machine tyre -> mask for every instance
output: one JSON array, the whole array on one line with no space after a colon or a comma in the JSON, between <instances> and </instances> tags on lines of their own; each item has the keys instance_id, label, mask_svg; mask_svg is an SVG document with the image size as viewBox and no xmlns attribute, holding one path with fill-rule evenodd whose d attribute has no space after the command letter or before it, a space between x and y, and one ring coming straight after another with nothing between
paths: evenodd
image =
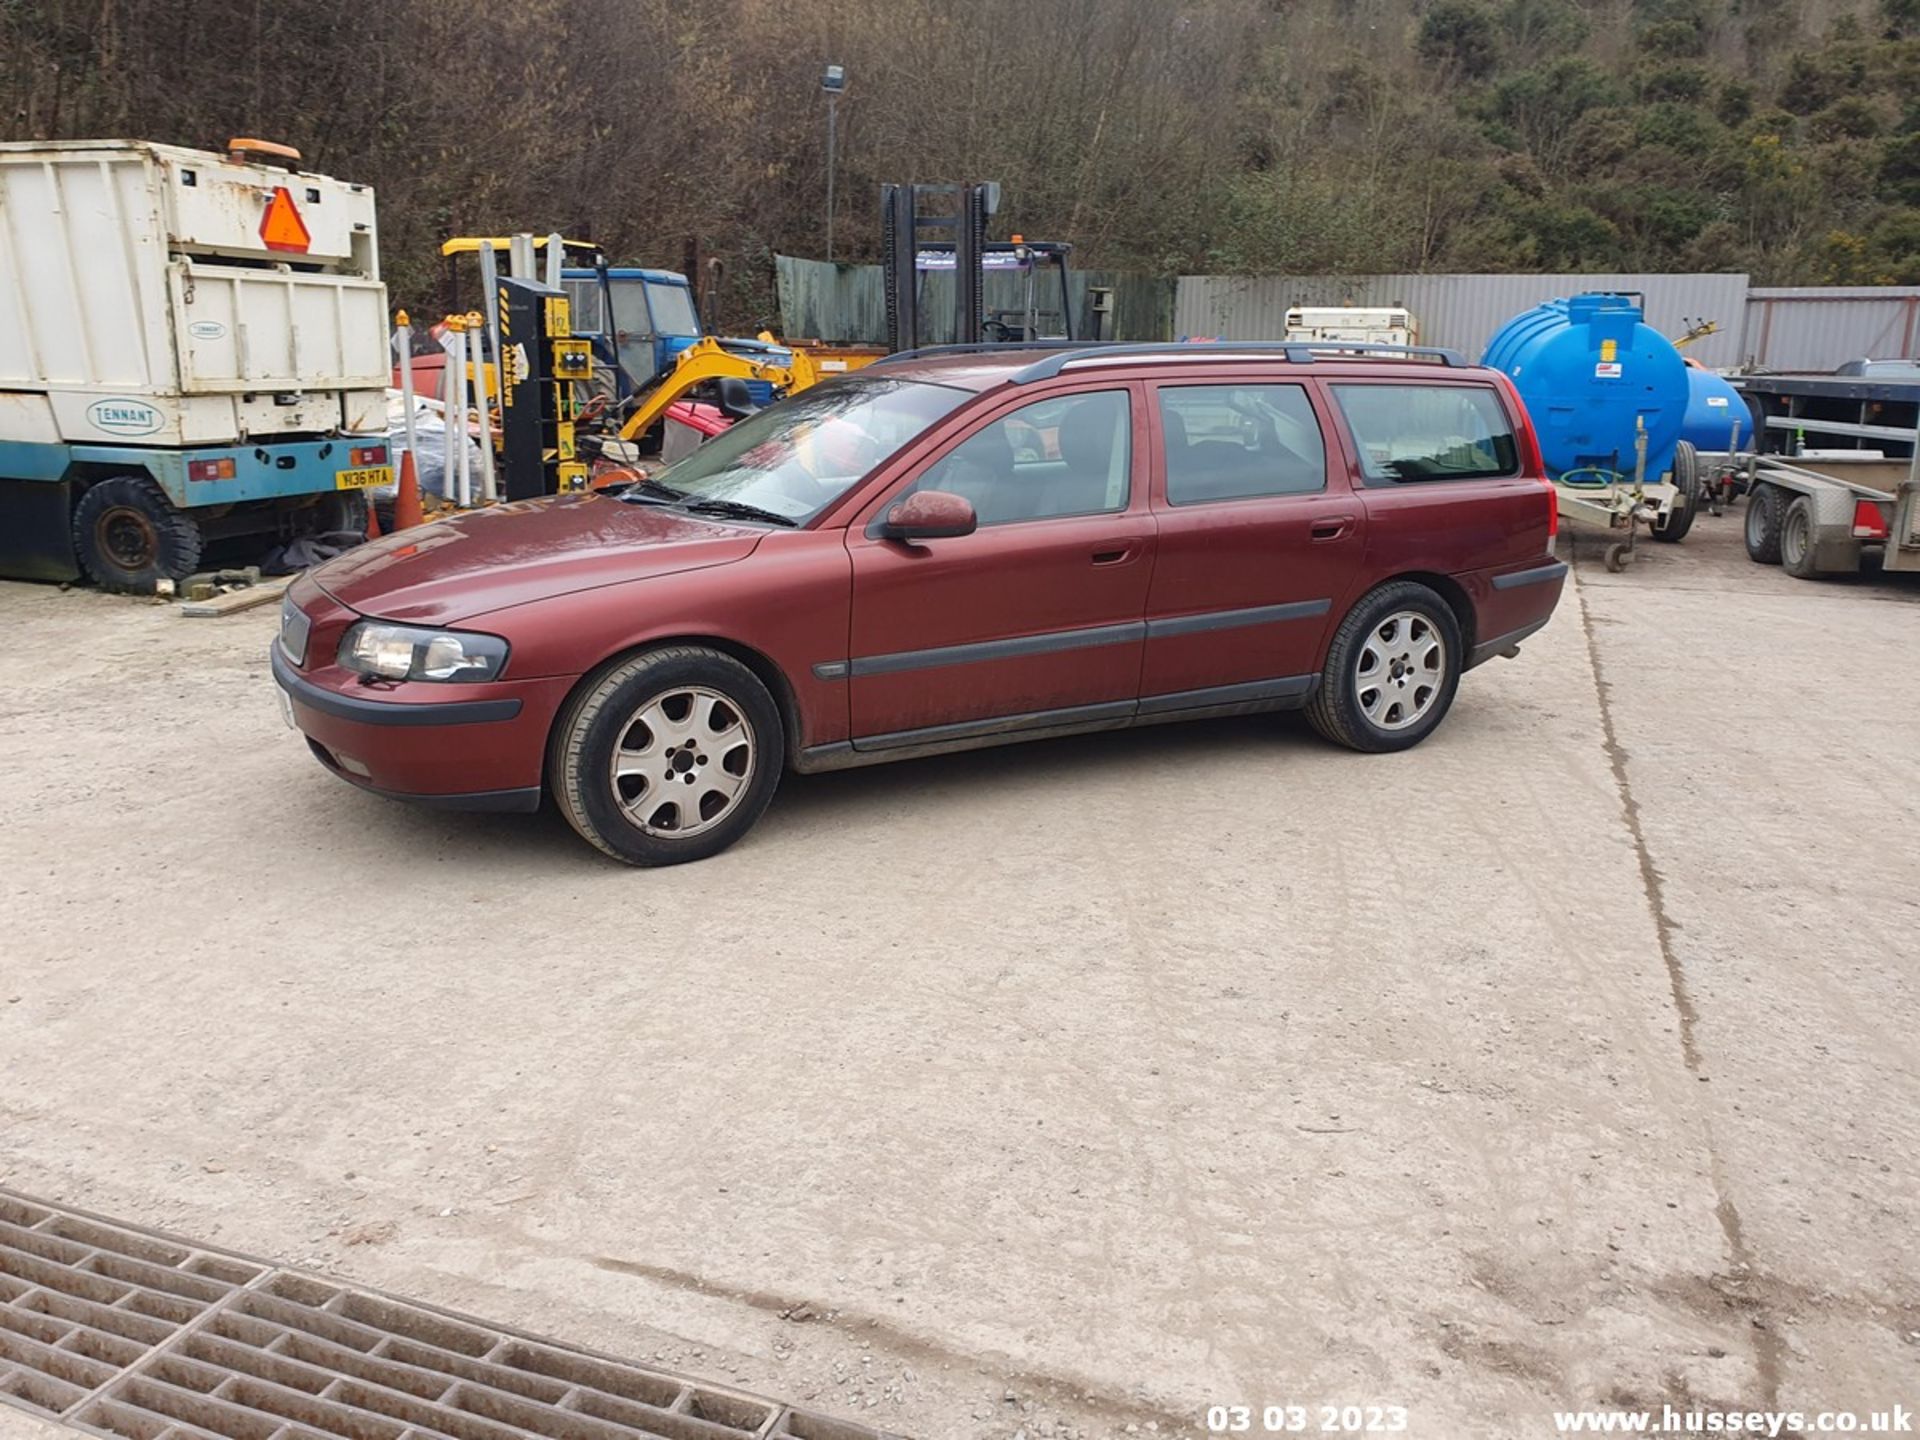
<instances>
[{"instance_id":1,"label":"machine tyre","mask_svg":"<svg viewBox=\"0 0 1920 1440\"><path fill-rule=\"evenodd\" d=\"M313 509L313 534L349 532L365 535L367 528L368 509L372 499L367 492L358 489L323 494Z\"/></svg>"},{"instance_id":2,"label":"machine tyre","mask_svg":"<svg viewBox=\"0 0 1920 1440\"><path fill-rule=\"evenodd\" d=\"M1360 752L1381 753L1408 749L1433 733L1451 706L1466 657L1459 622L1445 600L1427 586L1411 581L1395 581L1379 586L1358 601L1335 632L1317 689L1305 712L1310 723L1324 738ZM1391 669L1403 651L1415 660L1402 685ZM1401 714L1395 719L1395 696L1400 696Z\"/></svg>"},{"instance_id":3,"label":"machine tyre","mask_svg":"<svg viewBox=\"0 0 1920 1440\"><path fill-rule=\"evenodd\" d=\"M104 590L131 593L151 593L160 579L179 581L194 573L200 560L204 538L195 519L175 508L157 482L143 475L110 477L90 485L73 509L72 534L74 551L85 574Z\"/></svg>"},{"instance_id":4,"label":"machine tyre","mask_svg":"<svg viewBox=\"0 0 1920 1440\"><path fill-rule=\"evenodd\" d=\"M1681 508L1670 510L1664 521L1651 527L1652 538L1660 542L1676 543L1683 539L1692 526L1697 510L1702 503L1702 489L1697 449L1689 442L1682 439L1677 445L1672 470L1673 482L1685 503Z\"/></svg>"},{"instance_id":5,"label":"machine tyre","mask_svg":"<svg viewBox=\"0 0 1920 1440\"><path fill-rule=\"evenodd\" d=\"M667 866L706 858L730 846L755 824L771 799L785 767L785 730L778 707L759 677L732 656L704 647L670 645L615 662L588 678L561 709L549 741L548 780L562 814L583 838L613 858L635 866Z\"/></svg>"},{"instance_id":6,"label":"machine tyre","mask_svg":"<svg viewBox=\"0 0 1920 1440\"><path fill-rule=\"evenodd\" d=\"M1778 534L1778 546L1782 567L1793 577L1803 579L1817 579L1821 573L1815 562L1812 499L1803 495L1794 497L1786 509Z\"/></svg>"},{"instance_id":7,"label":"machine tyre","mask_svg":"<svg viewBox=\"0 0 1920 1440\"><path fill-rule=\"evenodd\" d=\"M1755 486L1748 497L1743 530L1745 546L1750 559L1757 564L1781 564L1781 529L1789 498L1788 493L1777 486L1763 483Z\"/></svg>"}]
</instances>

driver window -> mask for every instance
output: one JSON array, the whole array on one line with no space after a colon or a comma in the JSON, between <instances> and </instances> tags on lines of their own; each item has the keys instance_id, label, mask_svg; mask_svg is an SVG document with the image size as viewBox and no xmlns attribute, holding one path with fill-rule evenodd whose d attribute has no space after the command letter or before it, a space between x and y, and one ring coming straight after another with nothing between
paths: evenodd
<instances>
[{"instance_id":1,"label":"driver window","mask_svg":"<svg viewBox=\"0 0 1920 1440\"><path fill-rule=\"evenodd\" d=\"M1115 390L1076 394L1035 402L989 423L943 456L902 494L940 489L963 496L974 506L980 526L1123 510L1129 498L1131 422L1128 391Z\"/></svg>"}]
</instances>

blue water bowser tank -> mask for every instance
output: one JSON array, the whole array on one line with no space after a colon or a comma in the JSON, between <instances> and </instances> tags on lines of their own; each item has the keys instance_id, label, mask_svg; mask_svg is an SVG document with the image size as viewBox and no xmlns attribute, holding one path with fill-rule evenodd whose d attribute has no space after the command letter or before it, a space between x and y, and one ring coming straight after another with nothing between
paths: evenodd
<instances>
[{"instance_id":1,"label":"blue water bowser tank","mask_svg":"<svg viewBox=\"0 0 1920 1440\"><path fill-rule=\"evenodd\" d=\"M1752 439L1754 426L1752 414L1742 394L1718 374L1688 361L1689 400L1681 437L1702 451L1719 452L1737 450Z\"/></svg>"},{"instance_id":2,"label":"blue water bowser tank","mask_svg":"<svg viewBox=\"0 0 1920 1440\"><path fill-rule=\"evenodd\" d=\"M1613 293L1588 293L1545 303L1510 320L1488 343L1482 362L1510 376L1531 415L1549 472L1555 476L1590 467L1632 475L1636 461L1636 420L1644 423L1647 441L1645 478L1654 482L1669 473L1690 400L1686 365L1670 341L1644 322L1641 308L1631 296Z\"/></svg>"}]
</instances>

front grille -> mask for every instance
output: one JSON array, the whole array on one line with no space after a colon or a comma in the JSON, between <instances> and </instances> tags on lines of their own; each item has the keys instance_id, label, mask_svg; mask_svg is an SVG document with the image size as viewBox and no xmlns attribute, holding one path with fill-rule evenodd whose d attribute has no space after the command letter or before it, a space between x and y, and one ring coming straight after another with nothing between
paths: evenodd
<instances>
[{"instance_id":1,"label":"front grille","mask_svg":"<svg viewBox=\"0 0 1920 1440\"><path fill-rule=\"evenodd\" d=\"M153 1440L613 1440L877 1440L872 1428L514 1332L476 1319L122 1225L0 1190L0 1399L103 1436Z\"/></svg>"}]
</instances>

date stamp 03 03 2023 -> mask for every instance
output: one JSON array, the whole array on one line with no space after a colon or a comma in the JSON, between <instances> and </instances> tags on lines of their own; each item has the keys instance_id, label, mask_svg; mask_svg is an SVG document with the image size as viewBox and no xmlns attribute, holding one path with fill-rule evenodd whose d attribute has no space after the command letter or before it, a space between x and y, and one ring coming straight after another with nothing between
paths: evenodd
<instances>
[{"instance_id":1,"label":"date stamp 03 03 2023","mask_svg":"<svg viewBox=\"0 0 1920 1440\"><path fill-rule=\"evenodd\" d=\"M1388 1404L1271 1404L1260 1406L1219 1404L1208 1406L1205 1413L1206 1430L1212 1434L1391 1434L1407 1432L1409 1411L1403 1406Z\"/></svg>"}]
</instances>

